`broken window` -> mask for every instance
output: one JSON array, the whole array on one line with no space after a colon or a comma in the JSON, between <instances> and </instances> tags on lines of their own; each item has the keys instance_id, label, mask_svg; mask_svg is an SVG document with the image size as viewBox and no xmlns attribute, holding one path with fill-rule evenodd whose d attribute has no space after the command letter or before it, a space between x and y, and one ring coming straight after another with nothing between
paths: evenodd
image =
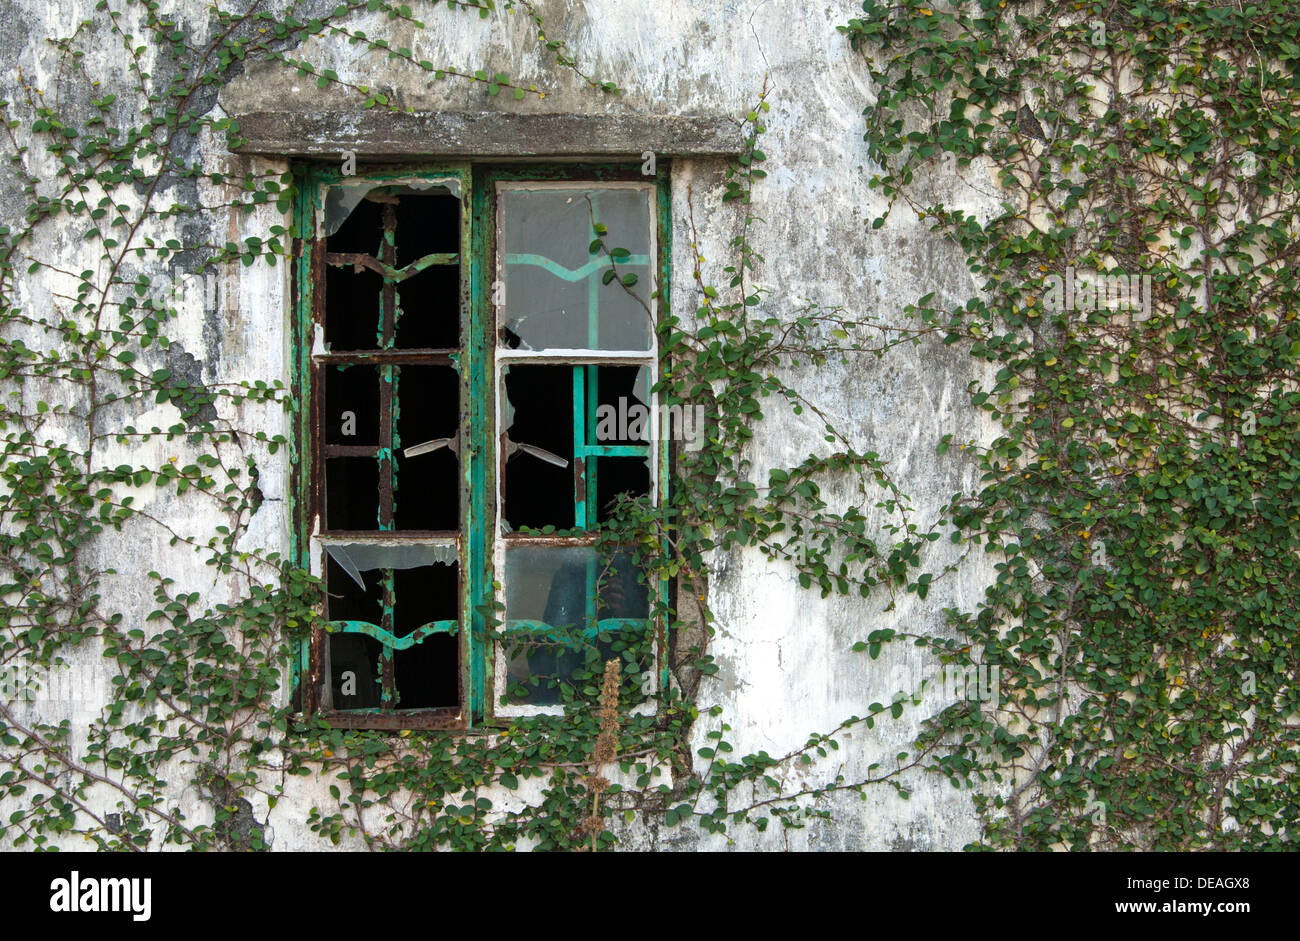
<instances>
[{"instance_id":1,"label":"broken window","mask_svg":"<svg viewBox=\"0 0 1300 941\"><path fill-rule=\"evenodd\" d=\"M596 551L595 530L627 500L659 499L664 447L651 391L658 373L655 334L666 253L666 181L643 179L638 168L484 167L456 164L419 173L397 171L343 178L329 170L303 170L297 222L304 246L296 266L299 382L303 388L295 510L302 558L325 583L322 619L304 648L298 683L305 710L343 727L467 728L498 716L558 711L576 695L587 695L611 656L648 691L659 683L650 617L661 586L650 585L626 550Z\"/></svg>"},{"instance_id":2,"label":"broken window","mask_svg":"<svg viewBox=\"0 0 1300 941\"><path fill-rule=\"evenodd\" d=\"M326 587L325 620L312 648L310 704L337 724L382 727L453 725L462 723L465 653L461 628L463 601L461 534L465 497L461 483L462 381L459 368L464 311L462 175L439 178L377 178L318 185L304 222L317 234L305 256L304 283L320 286L308 293L312 349L306 371L314 401L311 435L316 499L309 550Z\"/></svg>"},{"instance_id":3,"label":"broken window","mask_svg":"<svg viewBox=\"0 0 1300 941\"><path fill-rule=\"evenodd\" d=\"M591 533L612 514L619 501L657 497L657 418L649 407L657 362L653 348L656 302L652 261L656 256L656 187L646 183L533 182L497 181L496 317L501 509L499 527L505 612L494 677L499 715L552 711L598 683L605 659L620 658L626 674L652 673L649 587L625 552L598 558ZM608 420L622 408L624 421Z\"/></svg>"}]
</instances>

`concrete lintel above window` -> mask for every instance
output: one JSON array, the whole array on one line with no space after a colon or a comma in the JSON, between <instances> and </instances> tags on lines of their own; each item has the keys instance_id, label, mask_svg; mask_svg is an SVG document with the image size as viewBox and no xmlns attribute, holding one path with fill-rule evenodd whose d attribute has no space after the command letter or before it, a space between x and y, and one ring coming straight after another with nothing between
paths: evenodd
<instances>
[{"instance_id":1,"label":"concrete lintel above window","mask_svg":"<svg viewBox=\"0 0 1300 941\"><path fill-rule=\"evenodd\" d=\"M741 124L731 117L689 115L533 113L473 112L312 112L258 111L235 116L244 144L237 149L239 153L305 156L332 156L351 151L361 158L398 157L603 157L639 158L645 151L668 157L734 155L742 150Z\"/></svg>"}]
</instances>

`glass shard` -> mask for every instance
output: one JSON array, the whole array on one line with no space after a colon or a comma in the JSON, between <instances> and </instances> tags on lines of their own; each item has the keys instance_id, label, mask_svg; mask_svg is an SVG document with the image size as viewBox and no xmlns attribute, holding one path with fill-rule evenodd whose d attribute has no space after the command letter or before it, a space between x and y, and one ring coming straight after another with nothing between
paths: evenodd
<instances>
[{"instance_id":1,"label":"glass shard","mask_svg":"<svg viewBox=\"0 0 1300 941\"><path fill-rule=\"evenodd\" d=\"M349 566L359 572L366 573L384 569L405 570L438 564L451 565L458 561L458 550L454 544L420 544L328 543L325 547L330 558L345 570Z\"/></svg>"},{"instance_id":2,"label":"glass shard","mask_svg":"<svg viewBox=\"0 0 1300 941\"><path fill-rule=\"evenodd\" d=\"M460 187L459 180L455 178L440 178L428 180L417 179L379 184L368 182L330 186L325 195L322 230L325 237L333 236L349 221L356 210L363 205L368 195L421 195L451 197L459 207ZM336 249L366 251L370 249Z\"/></svg>"}]
</instances>

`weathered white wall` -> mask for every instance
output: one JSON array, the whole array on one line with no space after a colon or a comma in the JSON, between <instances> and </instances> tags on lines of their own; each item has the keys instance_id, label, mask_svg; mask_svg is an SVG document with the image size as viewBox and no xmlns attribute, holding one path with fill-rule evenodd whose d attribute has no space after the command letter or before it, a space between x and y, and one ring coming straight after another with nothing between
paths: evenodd
<instances>
[{"instance_id":1,"label":"weathered white wall","mask_svg":"<svg viewBox=\"0 0 1300 941\"><path fill-rule=\"evenodd\" d=\"M588 71L627 89L623 97L604 96L547 63L522 12L493 18L416 8L431 28L417 33L363 17L357 25L440 65L505 71L515 80L556 89L543 100L488 98L482 85L429 79L381 54L320 37L294 53L345 78L390 91L397 102L416 108L745 114L768 78L772 107L763 144L770 176L755 188L753 246L766 257L757 279L773 290L762 311L790 311L801 296L900 324L904 305L933 290L938 306L964 299L975 287L958 253L930 237L925 224L900 207L880 231L869 226L884 204L870 189L862 111L874 98L867 70L836 29L860 6L848 1L811 5L793 0L675 0L645 5L616 0L540 3L550 36L565 39ZM890 612L883 591L866 602L799 590L791 567L767 561L755 550L715 558L710 601L720 618L713 649L723 670L701 690L701 708L721 703L738 755L760 749L779 756L901 690L911 690L938 668L907 643L888 648L876 662L849 648L873 629L938 630L945 605L974 606L992 575L979 559L936 584L925 602L904 594ZM978 478L956 448L940 459L934 446L945 433L964 440L990 433L962 391L977 374L962 354L934 340L842 367L836 362L794 377L837 424L853 432L858 449L879 451L915 505L915 520L925 526L954 492L975 487ZM802 849L957 849L979 833L968 797L940 777L910 775L911 801L877 786L865 801L850 793L824 802L835 818L792 833L739 831L736 846ZM217 311L191 302L172 334L200 364L205 384L278 377L288 382L288 272L260 264L231 271ZM105 601L141 622L154 605L143 571L162 570L215 604L232 590L189 550L170 547L158 526L137 520L98 542L100 562L121 574L105 578ZM688 208L691 204L708 280L721 285L737 215L720 203L722 160L679 161L674 167L674 313L688 314L696 305ZM30 82L53 90L55 59L42 37L69 34L94 0L16 0L7 16L5 83L11 90L18 65ZM277 67L258 67L222 91L217 109L339 109L349 100ZM802 780L852 779L877 760L888 766L917 729L913 719L857 730ZM793 464L824 445L819 424L772 401L751 449L756 468ZM291 778L266 831L275 849L316 849L325 845L302 824L311 805L328 802L327 780ZM287 455L257 454L265 501L243 543L287 552ZM144 507L182 533L206 534L221 520L198 501L158 495ZM727 839L637 823L628 830L626 846L669 849L722 848ZM938 200L977 211L991 204L987 173L972 188L938 163L931 184ZM182 440L129 446L99 444L104 463L157 464L188 452ZM47 226L34 249L76 271L95 261L73 233ZM279 218L272 207L248 217L209 216L217 242L263 233ZM108 42L85 58L85 72L107 84L128 81L120 53ZM205 164L236 176L276 163L229 154L218 139L204 140ZM287 435L287 416L277 408L249 407L233 424ZM104 425L168 426L178 419L169 405L146 415L105 414ZM56 283L43 278L21 300L32 309L51 307ZM6 180L2 208L10 216L24 205ZM219 203L223 188L202 184L188 196ZM206 2L181 0L187 21L200 23ZM193 820L211 819L198 794L185 795ZM930 560L934 572L952 549L945 539ZM266 802L255 802L255 816L267 820ZM710 726L700 721L697 747Z\"/></svg>"}]
</instances>

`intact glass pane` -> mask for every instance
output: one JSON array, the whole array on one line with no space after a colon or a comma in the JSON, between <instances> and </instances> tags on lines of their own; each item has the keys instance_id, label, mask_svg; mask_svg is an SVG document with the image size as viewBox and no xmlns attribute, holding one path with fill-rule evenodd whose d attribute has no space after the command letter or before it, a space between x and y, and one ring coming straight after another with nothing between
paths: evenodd
<instances>
[{"instance_id":1,"label":"intact glass pane","mask_svg":"<svg viewBox=\"0 0 1300 941\"><path fill-rule=\"evenodd\" d=\"M565 547L514 545L506 548L505 569L506 602L505 627L507 635L500 648L504 658L507 702L532 705L560 704L574 697L595 695L606 659L620 659L624 674L639 676L653 664L648 627L649 593L627 553L601 559L594 547Z\"/></svg>"},{"instance_id":2,"label":"intact glass pane","mask_svg":"<svg viewBox=\"0 0 1300 941\"><path fill-rule=\"evenodd\" d=\"M508 349L583 349L648 351L653 335L650 300L652 290L651 193L649 188L566 187L534 189L505 187L500 194L503 297L499 312L499 342ZM604 274L611 270L611 256L601 249L592 253L593 221L605 225L604 247L614 254L619 278L604 283ZM635 283L625 288L620 279L635 275Z\"/></svg>"}]
</instances>

